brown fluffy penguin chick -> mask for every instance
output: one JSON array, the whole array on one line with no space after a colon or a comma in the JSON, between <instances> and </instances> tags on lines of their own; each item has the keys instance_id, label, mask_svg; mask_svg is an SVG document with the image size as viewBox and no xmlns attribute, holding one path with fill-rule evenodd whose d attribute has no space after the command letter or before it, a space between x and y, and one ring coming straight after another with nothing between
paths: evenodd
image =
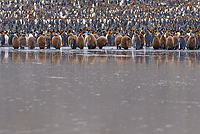
<instances>
[{"instance_id":1,"label":"brown fluffy penguin chick","mask_svg":"<svg viewBox=\"0 0 200 134\"><path fill-rule=\"evenodd\" d=\"M46 45L48 49L50 49L51 39L51 38L50 34L46 34L45 37Z\"/></svg>"},{"instance_id":2,"label":"brown fluffy penguin chick","mask_svg":"<svg viewBox=\"0 0 200 134\"><path fill-rule=\"evenodd\" d=\"M77 45L77 40L78 40L76 35L74 35L70 33L68 39L68 44L70 45L72 49L76 49Z\"/></svg>"},{"instance_id":3,"label":"brown fluffy penguin chick","mask_svg":"<svg viewBox=\"0 0 200 134\"><path fill-rule=\"evenodd\" d=\"M79 46L77 45L78 37L75 35L73 35L73 36L76 41L76 46Z\"/></svg>"},{"instance_id":4,"label":"brown fluffy penguin chick","mask_svg":"<svg viewBox=\"0 0 200 134\"><path fill-rule=\"evenodd\" d=\"M160 39L160 47L161 49L165 49L166 47L166 38L163 34Z\"/></svg>"},{"instance_id":5,"label":"brown fluffy penguin chick","mask_svg":"<svg viewBox=\"0 0 200 134\"><path fill-rule=\"evenodd\" d=\"M27 46L26 45L26 38L25 34L22 34L19 38L20 43L21 47Z\"/></svg>"},{"instance_id":6,"label":"brown fluffy penguin chick","mask_svg":"<svg viewBox=\"0 0 200 134\"><path fill-rule=\"evenodd\" d=\"M194 34L192 34L189 38L187 42L190 50L191 50L195 49L196 42L196 38Z\"/></svg>"},{"instance_id":7,"label":"brown fluffy penguin chick","mask_svg":"<svg viewBox=\"0 0 200 134\"><path fill-rule=\"evenodd\" d=\"M198 50L200 47L200 34L197 34L198 42Z\"/></svg>"},{"instance_id":8,"label":"brown fluffy penguin chick","mask_svg":"<svg viewBox=\"0 0 200 134\"><path fill-rule=\"evenodd\" d=\"M107 45L108 41L106 37L102 36L100 36L97 40L97 47L98 45L99 49L102 49L102 47Z\"/></svg>"},{"instance_id":9,"label":"brown fluffy penguin chick","mask_svg":"<svg viewBox=\"0 0 200 134\"><path fill-rule=\"evenodd\" d=\"M154 49L159 49L160 47L160 40L158 36L155 36L153 40L152 45Z\"/></svg>"},{"instance_id":10,"label":"brown fluffy penguin chick","mask_svg":"<svg viewBox=\"0 0 200 134\"><path fill-rule=\"evenodd\" d=\"M141 33L139 37L140 37L141 45L141 49L142 49L144 45L145 39L144 35Z\"/></svg>"},{"instance_id":11,"label":"brown fluffy penguin chick","mask_svg":"<svg viewBox=\"0 0 200 134\"><path fill-rule=\"evenodd\" d=\"M100 37L96 34L93 34L96 39L98 39Z\"/></svg>"},{"instance_id":12,"label":"brown fluffy penguin chick","mask_svg":"<svg viewBox=\"0 0 200 134\"><path fill-rule=\"evenodd\" d=\"M138 34L136 34L134 38L134 45L137 51L138 50L141 48L141 43L140 38Z\"/></svg>"},{"instance_id":13,"label":"brown fluffy penguin chick","mask_svg":"<svg viewBox=\"0 0 200 134\"><path fill-rule=\"evenodd\" d=\"M77 46L81 49L85 48L84 47L84 38L80 33L77 40Z\"/></svg>"},{"instance_id":14,"label":"brown fluffy penguin chick","mask_svg":"<svg viewBox=\"0 0 200 134\"><path fill-rule=\"evenodd\" d=\"M28 47L29 45L30 49L34 49L35 47L36 42L36 38L32 37L29 37L28 40Z\"/></svg>"},{"instance_id":15,"label":"brown fluffy penguin chick","mask_svg":"<svg viewBox=\"0 0 200 134\"><path fill-rule=\"evenodd\" d=\"M166 47L169 51L170 50L174 49L174 44L173 37L171 36L169 36L166 41Z\"/></svg>"},{"instance_id":16,"label":"brown fluffy penguin chick","mask_svg":"<svg viewBox=\"0 0 200 134\"><path fill-rule=\"evenodd\" d=\"M121 40L122 38L121 34L117 33L115 37L115 44L117 45L117 49L120 49L122 47L118 46L121 44Z\"/></svg>"},{"instance_id":17,"label":"brown fluffy penguin chick","mask_svg":"<svg viewBox=\"0 0 200 134\"><path fill-rule=\"evenodd\" d=\"M97 45L97 41L93 34L89 33L86 40L88 45L88 49L95 49Z\"/></svg>"},{"instance_id":18,"label":"brown fluffy penguin chick","mask_svg":"<svg viewBox=\"0 0 200 134\"><path fill-rule=\"evenodd\" d=\"M73 38L75 38L72 36L74 35L70 33L68 37L68 44L70 45Z\"/></svg>"},{"instance_id":19,"label":"brown fluffy penguin chick","mask_svg":"<svg viewBox=\"0 0 200 134\"><path fill-rule=\"evenodd\" d=\"M177 34L174 36L173 37L174 45L174 49L178 49L179 45L178 44L179 38Z\"/></svg>"},{"instance_id":20,"label":"brown fluffy penguin chick","mask_svg":"<svg viewBox=\"0 0 200 134\"><path fill-rule=\"evenodd\" d=\"M60 49L61 45L61 39L60 38L56 33L52 39L52 46L57 49Z\"/></svg>"},{"instance_id":21,"label":"brown fluffy penguin chick","mask_svg":"<svg viewBox=\"0 0 200 134\"><path fill-rule=\"evenodd\" d=\"M128 48L131 43L131 38L127 36L123 36L125 37L122 37L121 42L121 47L125 49L129 49Z\"/></svg>"},{"instance_id":22,"label":"brown fluffy penguin chick","mask_svg":"<svg viewBox=\"0 0 200 134\"><path fill-rule=\"evenodd\" d=\"M13 47L14 49L18 49L20 46L20 42L18 36L14 36L16 37L13 37L12 41Z\"/></svg>"},{"instance_id":23,"label":"brown fluffy penguin chick","mask_svg":"<svg viewBox=\"0 0 200 134\"><path fill-rule=\"evenodd\" d=\"M44 49L45 47L45 37L41 35L38 39L37 42L40 49Z\"/></svg>"}]
</instances>

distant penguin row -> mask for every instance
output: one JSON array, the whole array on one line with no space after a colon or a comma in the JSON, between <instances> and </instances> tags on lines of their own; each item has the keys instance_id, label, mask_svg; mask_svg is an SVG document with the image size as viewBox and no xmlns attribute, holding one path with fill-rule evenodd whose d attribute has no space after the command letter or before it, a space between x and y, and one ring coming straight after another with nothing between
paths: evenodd
<instances>
[{"instance_id":1,"label":"distant penguin row","mask_svg":"<svg viewBox=\"0 0 200 134\"><path fill-rule=\"evenodd\" d=\"M175 34L176 35L168 34L162 34L154 35L154 38L152 38L152 41L146 37L150 35L144 35L141 33L134 36L133 35L132 42L130 37L126 36L123 37L120 33L116 33L115 40L115 44L117 47L117 49L122 49L120 48L128 49L129 47L129 46L133 45L133 47L137 50L141 49L145 46L148 47L152 46L155 49L161 49L174 50L178 49L182 50L186 49L186 48L191 50L198 49L200 48L200 35L198 32L197 34L185 35L186 36Z\"/></svg>"},{"instance_id":2,"label":"distant penguin row","mask_svg":"<svg viewBox=\"0 0 200 134\"><path fill-rule=\"evenodd\" d=\"M80 33L78 37L76 35L70 34L69 33L68 41L68 45L71 46L72 49L76 49L77 47L81 49L85 48L84 47L84 46L88 46L88 49L95 49L98 45L99 49L102 49L102 47L107 45L108 41L106 37L102 36L98 37L98 35L90 33L88 33L86 37L86 39L84 39L84 38Z\"/></svg>"},{"instance_id":3,"label":"distant penguin row","mask_svg":"<svg viewBox=\"0 0 200 134\"><path fill-rule=\"evenodd\" d=\"M188 36L188 35L184 37L185 36L171 35L166 38L163 34L162 37L159 33L159 35L155 36L153 39L152 45L154 49L162 49L173 50L180 49L184 50L186 48L191 50L198 49L200 48L200 34L195 35L193 34L190 36Z\"/></svg>"},{"instance_id":4,"label":"distant penguin row","mask_svg":"<svg viewBox=\"0 0 200 134\"><path fill-rule=\"evenodd\" d=\"M182 35L178 36L177 34L173 35L164 35L159 34L154 37L152 41L152 43L148 44L147 43L145 39L146 38L142 33L138 35L137 33L134 37L133 40L128 36L123 37L120 33L116 33L115 38L115 46L116 44L118 50L122 48L126 50L127 49L131 46L132 46L137 50L141 49L145 46L148 47L152 46L155 49L165 49L169 50L180 49L186 49L186 48L191 50L198 49L200 48L200 34L194 34L183 36ZM40 49L44 49L46 47L48 50L51 46L57 49L60 49L62 44L62 40L60 36L56 33L52 39L51 40L51 36L48 34L39 36L36 43L36 38L34 37L30 37L28 38L28 42L26 42L26 38L25 34L22 34L19 38L17 35L13 37L12 42L13 48L16 49L20 48L22 49L26 46L27 46L31 49L33 49L38 45ZM97 46L100 50L101 49L108 44L108 40L107 38L103 36L99 36L95 34L89 33L85 36L86 35L79 34L77 38L77 36L70 33L68 37L68 45L73 49L79 48L82 49L86 46L90 49L95 49Z\"/></svg>"},{"instance_id":5,"label":"distant penguin row","mask_svg":"<svg viewBox=\"0 0 200 134\"><path fill-rule=\"evenodd\" d=\"M56 49L60 49L61 47L62 42L61 37L57 34L55 34L51 41L51 36L48 34L47 34L44 36L42 35L37 38L39 39L37 39L34 37L30 37L28 38L28 42L26 42L26 38L25 34L22 34L19 38L17 35L12 38L12 45L14 49L19 49L17 48L24 49L25 46L27 46L31 49L33 49L38 45L39 48L41 49L45 49L45 46L48 50L51 46L54 47ZM84 46L88 46L88 49L94 49L97 47L99 47L99 49L102 49L102 47L107 45L108 41L106 37L102 36L98 37L96 34L96 38L92 33L88 33L86 37L86 39L84 39L83 35L79 34L79 36L73 35L71 32L68 37L68 44L72 49L76 49L77 47L83 50Z\"/></svg>"},{"instance_id":6,"label":"distant penguin row","mask_svg":"<svg viewBox=\"0 0 200 134\"><path fill-rule=\"evenodd\" d=\"M55 34L51 41L49 37L51 35L39 36L38 40L37 38L37 43L40 49L44 49L46 45L47 48L50 48L50 45L52 41L52 46L57 49L60 49L61 45L61 38L56 34ZM34 37L29 37L28 39L28 43L26 43L26 38L24 34L23 34L19 37L19 39L17 35L13 37L12 42L13 48L15 49L19 49L17 48L25 49L23 48L27 45L25 44L28 44L28 46L30 49L34 49L36 45L36 38Z\"/></svg>"}]
</instances>

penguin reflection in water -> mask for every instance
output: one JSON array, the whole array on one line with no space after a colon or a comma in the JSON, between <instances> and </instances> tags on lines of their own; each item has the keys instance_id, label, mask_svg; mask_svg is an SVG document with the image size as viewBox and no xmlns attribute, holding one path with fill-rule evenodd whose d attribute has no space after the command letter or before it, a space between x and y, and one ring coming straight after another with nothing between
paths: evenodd
<instances>
[{"instance_id":1,"label":"penguin reflection in water","mask_svg":"<svg viewBox=\"0 0 200 134\"><path fill-rule=\"evenodd\" d=\"M52 53L52 63L55 64L60 64L61 62L62 57L62 53L60 52L54 52L56 53Z\"/></svg>"},{"instance_id":2,"label":"penguin reflection in water","mask_svg":"<svg viewBox=\"0 0 200 134\"><path fill-rule=\"evenodd\" d=\"M20 52L18 51L13 51L12 54L12 61L16 63L17 62L19 61L20 57Z\"/></svg>"},{"instance_id":3,"label":"penguin reflection in water","mask_svg":"<svg viewBox=\"0 0 200 134\"><path fill-rule=\"evenodd\" d=\"M41 51L37 53L37 57L38 61L42 63L45 62L45 58L46 58L45 52Z\"/></svg>"},{"instance_id":4,"label":"penguin reflection in water","mask_svg":"<svg viewBox=\"0 0 200 134\"><path fill-rule=\"evenodd\" d=\"M132 57L130 52L128 51L116 51L115 54L115 61L117 65L118 65L122 63L128 63L128 61L130 61Z\"/></svg>"}]
</instances>

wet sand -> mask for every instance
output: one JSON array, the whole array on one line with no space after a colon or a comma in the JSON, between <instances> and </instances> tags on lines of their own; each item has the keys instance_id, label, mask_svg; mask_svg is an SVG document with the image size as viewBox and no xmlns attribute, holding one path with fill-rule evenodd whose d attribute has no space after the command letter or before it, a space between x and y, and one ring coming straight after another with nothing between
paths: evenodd
<instances>
[{"instance_id":1,"label":"wet sand","mask_svg":"<svg viewBox=\"0 0 200 134\"><path fill-rule=\"evenodd\" d=\"M107 48L102 50L90 50L86 49L82 50L72 50L68 48L64 48L60 50L14 50L10 48L1 48L0 51L0 90L0 133L5 134L73 134L129 134L133 133L138 134L167 134L171 133L180 134L188 134L200 132L200 117L198 113L200 109L200 100L199 96L200 90L200 82L198 82L200 77L200 51L197 50L191 51L186 50L182 51L168 51L148 49L137 51L130 49L126 51Z\"/></svg>"}]
</instances>

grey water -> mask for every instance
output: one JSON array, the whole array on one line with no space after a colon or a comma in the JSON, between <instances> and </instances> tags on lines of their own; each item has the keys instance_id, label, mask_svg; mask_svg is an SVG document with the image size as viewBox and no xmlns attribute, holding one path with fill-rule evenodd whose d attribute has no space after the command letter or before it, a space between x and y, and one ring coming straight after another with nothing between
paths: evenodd
<instances>
[{"instance_id":1,"label":"grey water","mask_svg":"<svg viewBox=\"0 0 200 134\"><path fill-rule=\"evenodd\" d=\"M69 48L64 48L60 50L14 50L11 48L0 48L0 134L132 134L130 133L139 134L196 134L200 132L200 117L199 113L200 109L200 51L196 50L192 51L186 50L169 51L148 49L137 51L133 49L126 50L117 50L114 48L106 48L102 50L97 49L93 50L83 49L85 50L72 50Z\"/></svg>"}]
</instances>

